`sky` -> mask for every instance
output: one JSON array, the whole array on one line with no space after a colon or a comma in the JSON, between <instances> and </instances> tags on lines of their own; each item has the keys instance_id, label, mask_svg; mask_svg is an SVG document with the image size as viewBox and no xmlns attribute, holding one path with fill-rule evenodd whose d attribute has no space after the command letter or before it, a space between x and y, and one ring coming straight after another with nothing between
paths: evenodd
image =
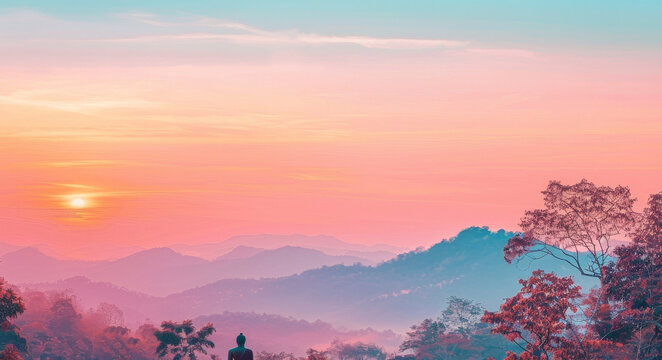
<instances>
[{"instance_id":1,"label":"sky","mask_svg":"<svg viewBox=\"0 0 662 360\"><path fill-rule=\"evenodd\" d=\"M45 244L64 256L98 258L109 247L147 247L214 242L239 234L279 233L330 234L349 242L365 244L383 243L412 248L429 245L472 225L515 230L524 211L542 206L541 192L551 179L573 184L584 178L602 185L628 185L640 203L662 188L662 2L656 1L278 1L22 1L0 0L0 242L24 245Z\"/></svg>"}]
</instances>

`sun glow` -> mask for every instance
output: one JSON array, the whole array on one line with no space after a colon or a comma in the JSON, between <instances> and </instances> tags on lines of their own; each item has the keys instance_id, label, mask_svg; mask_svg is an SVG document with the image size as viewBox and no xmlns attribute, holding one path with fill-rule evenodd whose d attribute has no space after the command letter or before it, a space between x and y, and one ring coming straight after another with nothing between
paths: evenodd
<instances>
[{"instance_id":1,"label":"sun glow","mask_svg":"<svg viewBox=\"0 0 662 360\"><path fill-rule=\"evenodd\" d=\"M78 209L83 208L87 206L87 202L84 198L78 197L76 197L71 200L69 204L72 208L74 208Z\"/></svg>"}]
</instances>

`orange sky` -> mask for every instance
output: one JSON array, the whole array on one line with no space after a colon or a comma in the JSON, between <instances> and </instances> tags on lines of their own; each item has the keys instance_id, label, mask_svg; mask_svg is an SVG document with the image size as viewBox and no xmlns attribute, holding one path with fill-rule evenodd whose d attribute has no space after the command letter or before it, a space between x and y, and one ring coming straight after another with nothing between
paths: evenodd
<instances>
[{"instance_id":1,"label":"orange sky","mask_svg":"<svg viewBox=\"0 0 662 360\"><path fill-rule=\"evenodd\" d=\"M18 244L47 244L64 255L93 256L97 245L146 246L217 241L236 234L279 233L331 234L347 241L369 244L379 242L410 246L428 245L469 225L483 225L514 230L523 210L541 205L540 192L551 178L573 183L583 178L605 185L628 184L640 200L662 189L662 70L655 54L569 52L556 49L499 48L461 43L427 49L409 48L373 49L371 44L279 45L258 56L262 45L251 44L244 61L233 59L218 61L205 56L212 45L206 40L177 40L173 46L149 38L136 43L123 40L116 43L81 42L61 44L63 51L55 51L45 43L30 43L0 61L0 225L3 241ZM85 199L83 208L70 207L74 198ZM141 55L147 46L154 52L147 59ZM175 48L186 54L182 60Z\"/></svg>"}]
</instances>

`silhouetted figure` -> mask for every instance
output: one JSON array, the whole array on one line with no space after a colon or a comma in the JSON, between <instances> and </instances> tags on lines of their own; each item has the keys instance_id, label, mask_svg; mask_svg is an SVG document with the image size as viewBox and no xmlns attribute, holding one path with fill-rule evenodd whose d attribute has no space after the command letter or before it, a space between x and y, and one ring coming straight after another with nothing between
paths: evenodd
<instances>
[{"instance_id":1,"label":"silhouetted figure","mask_svg":"<svg viewBox=\"0 0 662 360\"><path fill-rule=\"evenodd\" d=\"M228 360L253 360L253 352L249 349L245 348L246 337L241 333L237 336L236 341L238 346L229 350L228 355Z\"/></svg>"}]
</instances>

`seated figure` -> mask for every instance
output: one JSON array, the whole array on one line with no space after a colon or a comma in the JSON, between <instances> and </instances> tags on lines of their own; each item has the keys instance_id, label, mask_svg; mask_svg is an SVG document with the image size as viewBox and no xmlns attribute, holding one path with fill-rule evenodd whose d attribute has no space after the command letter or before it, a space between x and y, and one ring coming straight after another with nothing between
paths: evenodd
<instances>
[{"instance_id":1,"label":"seated figure","mask_svg":"<svg viewBox=\"0 0 662 360\"><path fill-rule=\"evenodd\" d=\"M228 356L228 360L253 360L253 352L249 349L245 347L246 337L241 333L237 336L236 341L238 346L229 350Z\"/></svg>"}]
</instances>

